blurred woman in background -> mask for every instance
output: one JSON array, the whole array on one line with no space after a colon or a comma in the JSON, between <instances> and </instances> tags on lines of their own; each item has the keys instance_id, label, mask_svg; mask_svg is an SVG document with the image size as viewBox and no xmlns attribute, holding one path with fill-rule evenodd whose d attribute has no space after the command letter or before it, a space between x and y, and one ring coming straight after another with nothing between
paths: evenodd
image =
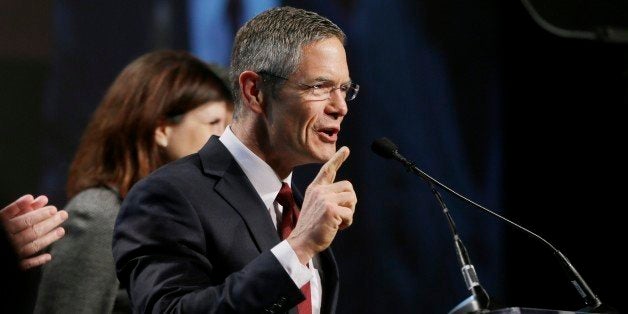
<instances>
[{"instance_id":1,"label":"blurred woman in background","mask_svg":"<svg viewBox=\"0 0 628 314\"><path fill-rule=\"evenodd\" d=\"M212 135L220 135L230 121L232 112L232 96L218 69L213 68L186 52L158 51L143 55L128 65L113 82L91 119L84 133L70 169L67 187L67 193L70 200L65 209L71 216L66 225L67 234L64 240L54 245L51 252L54 258L43 270L35 313L108 313L131 312L126 291L119 287L111 251L112 232L121 202L133 184L167 162L197 152Z\"/></svg>"}]
</instances>

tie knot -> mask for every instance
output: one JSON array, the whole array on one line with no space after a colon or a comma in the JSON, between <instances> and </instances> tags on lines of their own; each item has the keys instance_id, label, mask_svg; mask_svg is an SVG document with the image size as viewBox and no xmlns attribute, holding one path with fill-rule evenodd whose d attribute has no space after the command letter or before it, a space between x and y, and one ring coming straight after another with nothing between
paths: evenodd
<instances>
[{"instance_id":1,"label":"tie knot","mask_svg":"<svg viewBox=\"0 0 628 314\"><path fill-rule=\"evenodd\" d=\"M290 209L293 207L294 201L291 188L288 184L284 182L276 198L277 203L278 203L283 206L282 207Z\"/></svg>"}]
</instances>

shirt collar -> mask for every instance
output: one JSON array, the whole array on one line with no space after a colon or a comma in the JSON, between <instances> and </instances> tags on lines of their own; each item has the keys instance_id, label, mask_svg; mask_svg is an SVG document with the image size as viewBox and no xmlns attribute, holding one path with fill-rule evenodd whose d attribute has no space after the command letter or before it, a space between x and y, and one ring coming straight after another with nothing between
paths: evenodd
<instances>
[{"instance_id":1,"label":"shirt collar","mask_svg":"<svg viewBox=\"0 0 628 314\"><path fill-rule=\"evenodd\" d=\"M229 125L220 138L221 141L232 155L247 177L264 203L267 209L272 207L274 201L281 187L282 182L271 167L263 160L256 155L239 140L231 130ZM292 172L282 181L290 186L291 182Z\"/></svg>"}]
</instances>

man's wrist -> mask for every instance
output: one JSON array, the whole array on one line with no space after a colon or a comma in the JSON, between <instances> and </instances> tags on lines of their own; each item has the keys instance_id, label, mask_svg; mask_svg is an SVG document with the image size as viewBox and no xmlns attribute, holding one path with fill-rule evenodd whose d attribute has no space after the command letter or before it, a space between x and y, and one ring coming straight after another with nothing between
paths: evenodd
<instances>
[{"instance_id":1,"label":"man's wrist","mask_svg":"<svg viewBox=\"0 0 628 314\"><path fill-rule=\"evenodd\" d=\"M276 257L279 262L286 271L293 281L297 287L301 287L311 280L312 276L310 269L306 265L301 263L298 257L288 242L284 240L277 245L271 249L271 253Z\"/></svg>"},{"instance_id":2,"label":"man's wrist","mask_svg":"<svg viewBox=\"0 0 628 314\"><path fill-rule=\"evenodd\" d=\"M308 262L314 257L315 253L314 251L310 249L303 243L297 239L288 237L287 241L294 251L299 259L300 263L306 266Z\"/></svg>"}]
</instances>

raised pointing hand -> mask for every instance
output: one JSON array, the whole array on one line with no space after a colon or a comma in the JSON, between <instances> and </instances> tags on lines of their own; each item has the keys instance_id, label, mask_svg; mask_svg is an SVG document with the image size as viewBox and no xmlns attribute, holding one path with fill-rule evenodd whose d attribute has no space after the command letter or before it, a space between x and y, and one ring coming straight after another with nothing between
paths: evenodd
<instances>
[{"instance_id":1,"label":"raised pointing hand","mask_svg":"<svg viewBox=\"0 0 628 314\"><path fill-rule=\"evenodd\" d=\"M347 147L341 147L321 168L313 181L307 188L297 225L287 240L298 255L301 262L305 264L317 253L327 248L336 236L338 230L346 228L352 224L357 197L351 183L347 180L334 182L338 170L349 155L350 151Z\"/></svg>"}]
</instances>

